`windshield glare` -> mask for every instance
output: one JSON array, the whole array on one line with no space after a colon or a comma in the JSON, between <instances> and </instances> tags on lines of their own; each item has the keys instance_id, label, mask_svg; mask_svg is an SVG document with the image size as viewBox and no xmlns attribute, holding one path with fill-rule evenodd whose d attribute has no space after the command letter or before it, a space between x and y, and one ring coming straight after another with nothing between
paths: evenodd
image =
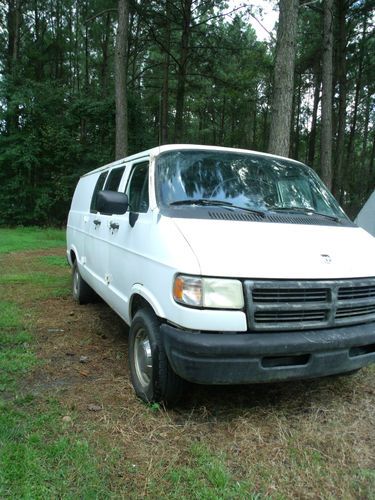
<instances>
[{"instance_id":1,"label":"windshield glare","mask_svg":"<svg viewBox=\"0 0 375 500\"><path fill-rule=\"evenodd\" d=\"M335 200L315 173L308 167L291 161L258 155L216 151L187 151L172 151L159 155L156 164L156 178L158 199L163 207L184 200L207 200L224 201L243 208L267 211L288 210L309 210L336 217L346 217Z\"/></svg>"}]
</instances>

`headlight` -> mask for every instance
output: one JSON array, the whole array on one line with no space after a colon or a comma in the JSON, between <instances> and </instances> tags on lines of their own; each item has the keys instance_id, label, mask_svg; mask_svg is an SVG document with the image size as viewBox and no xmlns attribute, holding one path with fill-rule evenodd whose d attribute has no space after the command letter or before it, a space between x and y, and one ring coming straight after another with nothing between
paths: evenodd
<instances>
[{"instance_id":1,"label":"headlight","mask_svg":"<svg viewBox=\"0 0 375 500\"><path fill-rule=\"evenodd\" d=\"M204 278L182 275L178 275L174 280L173 291L174 300L179 303L188 306L209 308L232 309L242 309L244 306L244 302L242 284L239 280L210 278Z\"/></svg>"}]
</instances>

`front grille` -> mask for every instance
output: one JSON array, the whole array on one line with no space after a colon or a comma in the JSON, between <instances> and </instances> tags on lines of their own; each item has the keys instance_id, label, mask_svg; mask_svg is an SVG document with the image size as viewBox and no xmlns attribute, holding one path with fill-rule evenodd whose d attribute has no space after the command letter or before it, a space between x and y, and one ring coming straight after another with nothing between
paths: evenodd
<instances>
[{"instance_id":1,"label":"front grille","mask_svg":"<svg viewBox=\"0 0 375 500\"><path fill-rule=\"evenodd\" d=\"M256 302L326 302L328 294L328 289L295 289L292 288L288 289L253 289L253 300Z\"/></svg>"},{"instance_id":2,"label":"front grille","mask_svg":"<svg viewBox=\"0 0 375 500\"><path fill-rule=\"evenodd\" d=\"M312 321L317 321L315 320L324 321L326 318L326 313L321 311L279 311L275 312L259 312L255 313L255 321L258 323L270 323L289 322Z\"/></svg>"},{"instance_id":3,"label":"front grille","mask_svg":"<svg viewBox=\"0 0 375 500\"><path fill-rule=\"evenodd\" d=\"M301 330L358 324L375 320L375 277L366 279L338 280L318 280L284 281L248 280L244 282L246 296L248 321L250 330L259 331L272 331Z\"/></svg>"}]
</instances>

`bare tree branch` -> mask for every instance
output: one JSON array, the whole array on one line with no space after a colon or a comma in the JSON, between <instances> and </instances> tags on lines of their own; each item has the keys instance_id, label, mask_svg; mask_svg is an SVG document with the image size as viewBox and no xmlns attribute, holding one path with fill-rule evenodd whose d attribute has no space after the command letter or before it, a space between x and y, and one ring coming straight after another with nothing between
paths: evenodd
<instances>
[{"instance_id":1,"label":"bare tree branch","mask_svg":"<svg viewBox=\"0 0 375 500\"><path fill-rule=\"evenodd\" d=\"M243 4L240 6L235 8L228 12L223 12L223 13L212 16L203 21L196 24L192 24L192 29L193 29L201 25L207 24L210 20L221 18L233 13L239 10L247 7L251 5L249 4ZM197 17L194 19L192 19L192 22L199 18Z\"/></svg>"},{"instance_id":2,"label":"bare tree branch","mask_svg":"<svg viewBox=\"0 0 375 500\"><path fill-rule=\"evenodd\" d=\"M272 40L272 41L276 42L276 38L274 37L273 33L268 30L267 29L263 24L262 22L258 20L258 19L255 15L250 12L249 11L249 15L265 30Z\"/></svg>"},{"instance_id":3,"label":"bare tree branch","mask_svg":"<svg viewBox=\"0 0 375 500\"><path fill-rule=\"evenodd\" d=\"M101 11L88 18L84 21L85 23L85 24L96 18L101 16L105 14L110 12L114 12L118 13L118 9L114 8L110 8Z\"/></svg>"}]
</instances>

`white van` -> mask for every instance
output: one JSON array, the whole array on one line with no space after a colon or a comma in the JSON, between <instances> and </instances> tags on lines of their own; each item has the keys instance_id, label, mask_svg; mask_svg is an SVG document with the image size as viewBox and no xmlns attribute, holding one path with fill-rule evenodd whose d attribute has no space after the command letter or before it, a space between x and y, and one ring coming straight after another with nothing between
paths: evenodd
<instances>
[{"instance_id":1,"label":"white van","mask_svg":"<svg viewBox=\"0 0 375 500\"><path fill-rule=\"evenodd\" d=\"M152 149L99 168L81 177L74 194L67 227L67 257L73 269L73 296L80 303L90 302L95 291L130 326L129 357L131 377L137 395L146 401L174 402L181 394L185 380L202 384L244 384L310 378L355 371L375 360L375 239L350 221L313 171L297 161L247 150L191 145L169 145Z\"/></svg>"}]
</instances>

